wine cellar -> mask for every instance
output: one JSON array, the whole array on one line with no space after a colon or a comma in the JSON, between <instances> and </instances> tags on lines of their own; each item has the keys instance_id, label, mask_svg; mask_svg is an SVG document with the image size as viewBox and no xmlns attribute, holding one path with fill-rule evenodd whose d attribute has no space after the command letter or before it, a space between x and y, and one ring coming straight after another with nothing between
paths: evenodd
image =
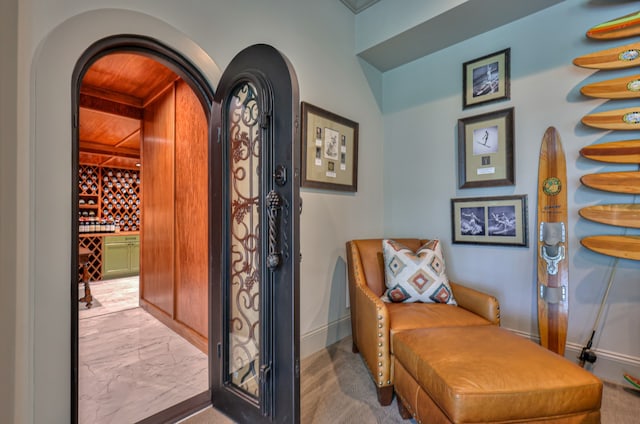
<instances>
[{"instance_id":1,"label":"wine cellar","mask_svg":"<svg viewBox=\"0 0 640 424\"><path fill-rule=\"evenodd\" d=\"M88 265L90 280L94 281L103 279L103 236L110 234L131 235L138 234L140 229L141 207L141 174L139 169L134 170L82 164L79 167L78 183L79 195L79 245L92 251L91 260Z\"/></svg>"}]
</instances>

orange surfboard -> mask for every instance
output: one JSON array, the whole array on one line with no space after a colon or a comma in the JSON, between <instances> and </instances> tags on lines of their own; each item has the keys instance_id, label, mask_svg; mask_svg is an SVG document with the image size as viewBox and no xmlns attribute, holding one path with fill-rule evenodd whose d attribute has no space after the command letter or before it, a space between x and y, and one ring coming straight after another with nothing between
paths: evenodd
<instances>
[{"instance_id":1,"label":"orange surfboard","mask_svg":"<svg viewBox=\"0 0 640 424\"><path fill-rule=\"evenodd\" d=\"M628 171L626 172L614 172L590 174L582 175L581 180L582 184L588 187L596 189L610 192L632 194L640 194L640 171Z\"/></svg>"},{"instance_id":2,"label":"orange surfboard","mask_svg":"<svg viewBox=\"0 0 640 424\"><path fill-rule=\"evenodd\" d=\"M584 157L593 160L611 163L635 163L640 164L640 140L629 140L625 141L620 141L598 144L584 147L580 150L580 154Z\"/></svg>"},{"instance_id":3,"label":"orange surfboard","mask_svg":"<svg viewBox=\"0 0 640 424\"><path fill-rule=\"evenodd\" d=\"M640 236L604 235L586 237L581 240L581 244L585 247L595 252L609 256L625 259L640 260Z\"/></svg>"},{"instance_id":4,"label":"orange surfboard","mask_svg":"<svg viewBox=\"0 0 640 424\"><path fill-rule=\"evenodd\" d=\"M634 75L632 76L627 76L594 83L583 86L580 90L582 94L589 97L609 99L617 99L640 98L640 75Z\"/></svg>"},{"instance_id":5,"label":"orange surfboard","mask_svg":"<svg viewBox=\"0 0 640 424\"><path fill-rule=\"evenodd\" d=\"M568 222L566 160L559 135L554 127L549 127L544 134L540 151L538 178L538 208L537 212L538 228L537 294L538 314L538 323L541 345L560 355L564 355L566 341L568 320L568 257L568 242L567 238Z\"/></svg>"},{"instance_id":6,"label":"orange surfboard","mask_svg":"<svg viewBox=\"0 0 640 424\"><path fill-rule=\"evenodd\" d=\"M589 29L586 33L588 38L603 40L617 39L640 35L640 12L634 12L621 17L604 22Z\"/></svg>"},{"instance_id":7,"label":"orange surfboard","mask_svg":"<svg viewBox=\"0 0 640 424\"><path fill-rule=\"evenodd\" d=\"M586 219L596 222L610 225L634 228L640 228L640 204L608 204L606 205L597 205L581 208L579 211L580 216Z\"/></svg>"},{"instance_id":8,"label":"orange surfboard","mask_svg":"<svg viewBox=\"0 0 640 424\"><path fill-rule=\"evenodd\" d=\"M640 130L640 107L634 108L626 108L590 114L583 117L581 121L584 124L595 128L613 130Z\"/></svg>"},{"instance_id":9,"label":"orange surfboard","mask_svg":"<svg viewBox=\"0 0 640 424\"><path fill-rule=\"evenodd\" d=\"M640 43L633 43L626 45L612 48L584 55L574 59L573 62L576 66L593 69L617 69L628 68L640 65Z\"/></svg>"}]
</instances>

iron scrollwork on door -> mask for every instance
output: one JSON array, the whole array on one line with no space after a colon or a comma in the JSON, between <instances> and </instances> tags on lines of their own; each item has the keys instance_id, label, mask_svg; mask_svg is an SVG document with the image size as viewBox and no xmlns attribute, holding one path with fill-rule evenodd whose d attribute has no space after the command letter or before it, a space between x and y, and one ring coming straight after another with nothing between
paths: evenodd
<instances>
[{"instance_id":1,"label":"iron scrollwork on door","mask_svg":"<svg viewBox=\"0 0 640 424\"><path fill-rule=\"evenodd\" d=\"M275 190L271 190L267 196L267 207L269 231L269 252L267 258L267 265L270 270L273 271L281 264L281 253L279 249L279 229L278 213L282 206L282 202L279 194Z\"/></svg>"}]
</instances>

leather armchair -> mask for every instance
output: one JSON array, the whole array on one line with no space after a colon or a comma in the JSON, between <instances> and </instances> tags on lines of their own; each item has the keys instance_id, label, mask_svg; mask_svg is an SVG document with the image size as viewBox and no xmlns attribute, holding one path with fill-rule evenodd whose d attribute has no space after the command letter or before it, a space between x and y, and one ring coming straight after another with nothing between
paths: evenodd
<instances>
[{"instance_id":1,"label":"leather armchair","mask_svg":"<svg viewBox=\"0 0 640 424\"><path fill-rule=\"evenodd\" d=\"M393 398L393 365L392 338L394 333L408 329L480 325L500 325L499 304L495 297L450 281L451 288L458 305L415 303L385 303L380 299L386 289L383 265L382 248L382 239L349 240L346 244L352 331L353 353L360 353L372 377L377 389L378 399L381 405L389 405ZM427 241L419 239L394 239L415 251Z\"/></svg>"}]
</instances>

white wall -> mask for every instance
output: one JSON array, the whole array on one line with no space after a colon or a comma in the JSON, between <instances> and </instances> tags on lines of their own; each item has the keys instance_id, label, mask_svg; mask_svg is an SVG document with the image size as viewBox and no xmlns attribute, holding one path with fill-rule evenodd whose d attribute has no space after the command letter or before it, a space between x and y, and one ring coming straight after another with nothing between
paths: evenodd
<instances>
[{"instance_id":1,"label":"white wall","mask_svg":"<svg viewBox=\"0 0 640 424\"><path fill-rule=\"evenodd\" d=\"M620 42L588 42L584 35L588 28L598 23L637 10L636 4L597 3L584 0L567 0L560 4L390 71L383 74L385 235L437 237L446 242L446 259L451 278L494 294L500 299L503 326L530 335L537 335L536 282L536 224L538 155L542 136L548 126L556 126L561 136L568 162L570 295L568 340L571 360L589 337L609 275L613 259L583 249L578 242L582 237L599 233L621 233L622 229L591 223L579 217L578 210L587 205L602 203L632 203L633 196L604 193L582 187L579 181L581 175L602 170L634 169L638 166L607 166L580 158L580 147L607 140L638 138L638 132L608 134L580 125L581 117L595 110L628 106L626 101L601 106L604 101L584 99L578 91L583 84L633 73L629 71L595 72L575 67L571 60L577 56L624 43ZM516 185L511 188L457 189L457 119L515 106L515 163ZM640 370L640 267L638 262L621 259L595 344L600 357L594 368L594 373L622 384L621 371ZM529 248L451 245L450 198L506 195L527 194L529 202ZM462 63L511 46L511 101L462 110Z\"/></svg>"},{"instance_id":2,"label":"white wall","mask_svg":"<svg viewBox=\"0 0 640 424\"><path fill-rule=\"evenodd\" d=\"M295 68L299 80L300 99L360 122L359 190L357 194L340 194L303 190L304 208L301 225L301 326L303 356L349 333L343 244L350 238L379 235L382 231L382 148L383 132L381 115L353 49L345 40L353 40L353 15L340 3L295 0L200 2L197 6L166 0L117 1L32 0L21 1L18 25L18 139L15 145L19 180L15 189L25 192L13 206L2 203L3 216L19 211L21 218L15 218L20 236L17 257L18 275L15 279L17 316L16 379L23 387L16 387L16 422L61 423L69 421L70 304L68 284L70 277L71 207L71 73L78 58L91 43L110 34L137 33L151 36L181 51L201 69L215 87L220 70L244 47L259 42L273 45L287 56Z\"/></svg>"},{"instance_id":3,"label":"white wall","mask_svg":"<svg viewBox=\"0 0 640 424\"><path fill-rule=\"evenodd\" d=\"M3 206L15 205L17 196L16 181L16 156L17 116L16 110L17 88L17 0L0 2L0 42L0 55L3 59L0 63L0 203L1 207L0 220L0 341L0 381L4 383L0 384L0 422L11 422L14 408L14 395L13 386L14 374L16 310L15 306L16 290L15 282L16 276L16 245L17 235L15 223L16 219L16 208Z\"/></svg>"}]
</instances>

